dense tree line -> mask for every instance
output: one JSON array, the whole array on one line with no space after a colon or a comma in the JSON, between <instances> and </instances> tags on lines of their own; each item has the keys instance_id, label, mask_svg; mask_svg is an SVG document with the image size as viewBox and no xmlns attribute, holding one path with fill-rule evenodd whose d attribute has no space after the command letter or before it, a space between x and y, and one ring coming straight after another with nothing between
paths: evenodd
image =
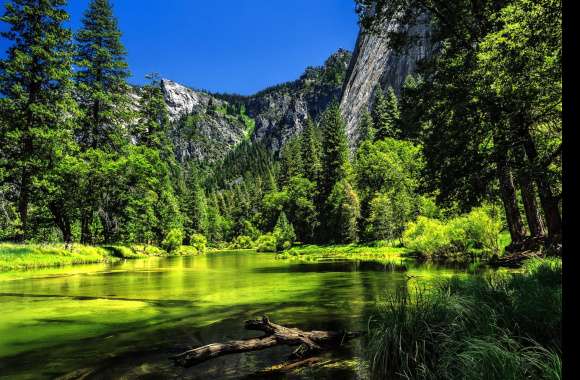
<instances>
[{"instance_id":1,"label":"dense tree line","mask_svg":"<svg viewBox=\"0 0 580 380\"><path fill-rule=\"evenodd\" d=\"M2 20L11 27L3 36L12 42L7 58L0 63L1 120L2 151L0 164L2 177L2 239L30 240L54 240L54 226L60 230L60 238L68 243L74 240L89 244L118 241L134 241L160 243L172 228L181 228L183 223L178 200L187 192L167 136L169 120L158 80L141 88L135 101L126 81L129 74L119 30L108 0L93 0L85 14L81 30L74 34L63 25L70 18L64 9L65 0L15 0L8 3Z\"/></svg>"},{"instance_id":2,"label":"dense tree line","mask_svg":"<svg viewBox=\"0 0 580 380\"><path fill-rule=\"evenodd\" d=\"M151 76L149 85L132 89L126 82L129 75L121 35L108 0L91 0L80 30L75 35L63 26L67 19L64 0L14 0L8 3L2 20L11 26L2 36L13 42L6 59L0 63L0 144L0 239L77 241L88 244L116 242L138 242L156 244L181 239L186 245L194 234L204 234L212 243L233 242L243 248L257 244L265 250L287 248L293 241L331 243L402 239L406 228L419 217L449 219L486 202L501 202L514 246L524 244L527 235L560 241L561 233L561 4L554 0L465 0L451 7L443 0L358 1L362 24L372 32L386 19L398 18L407 23L423 11L432 15L438 52L421 64L418 74L408 77L398 97L393 89L377 87L358 127L360 137L351 150L338 104L333 103L315 119L311 118L302 132L292 137L276 156L261 144L246 139L222 160L214 163L176 160L170 136L171 126L158 77ZM371 3L375 12L366 12Z\"/></svg>"},{"instance_id":3,"label":"dense tree line","mask_svg":"<svg viewBox=\"0 0 580 380\"><path fill-rule=\"evenodd\" d=\"M440 202L458 204L463 210L497 195L504 207L507 224L514 244L521 245L527 236L538 237L548 236L551 242L561 241L561 141L562 81L561 60L562 6L560 0L469 0L451 3L438 0L418 1L414 0L378 1L358 1L362 24L378 33L378 26L388 18L410 23L421 13L429 13L433 21L434 37L440 47L435 55L423 64L418 79L408 85L401 98L405 135L423 144L426 161L425 178L430 189L437 192ZM393 31L387 38L404 37Z\"/></svg>"}]
</instances>

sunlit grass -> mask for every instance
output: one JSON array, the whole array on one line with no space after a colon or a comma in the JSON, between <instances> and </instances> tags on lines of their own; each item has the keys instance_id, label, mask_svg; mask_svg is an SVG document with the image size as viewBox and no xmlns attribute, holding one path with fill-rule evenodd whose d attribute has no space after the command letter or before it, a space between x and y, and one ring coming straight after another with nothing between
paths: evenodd
<instances>
[{"instance_id":1,"label":"sunlit grass","mask_svg":"<svg viewBox=\"0 0 580 380\"><path fill-rule=\"evenodd\" d=\"M287 251L277 255L278 258L285 259L295 259L307 261L316 261L338 259L369 261L375 261L384 262L402 258L411 253L408 249L384 244L363 245L353 244L348 245L331 245L327 246L309 245L304 245L296 246Z\"/></svg>"},{"instance_id":2,"label":"sunlit grass","mask_svg":"<svg viewBox=\"0 0 580 380\"><path fill-rule=\"evenodd\" d=\"M157 247L149 245L124 245L118 244L99 246L89 246L78 244L74 244L67 248L64 244L32 244L0 243L0 271L22 270L69 265L102 263L118 261L122 259L137 259L155 256L168 256L167 252ZM192 247L182 246L178 255L190 255L197 254L197 250Z\"/></svg>"},{"instance_id":3,"label":"sunlit grass","mask_svg":"<svg viewBox=\"0 0 580 380\"><path fill-rule=\"evenodd\" d=\"M0 271L24 269L76 264L87 264L107 262L118 260L107 249L100 247L94 247L75 244L68 249L65 248L64 244L53 244L47 245L27 244L1 243L0 246Z\"/></svg>"}]
</instances>

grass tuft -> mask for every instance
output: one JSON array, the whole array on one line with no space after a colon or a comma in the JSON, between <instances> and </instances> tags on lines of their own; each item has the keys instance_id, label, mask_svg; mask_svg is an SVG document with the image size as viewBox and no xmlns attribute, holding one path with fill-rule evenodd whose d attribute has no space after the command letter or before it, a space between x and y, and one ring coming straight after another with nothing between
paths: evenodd
<instances>
[{"instance_id":1,"label":"grass tuft","mask_svg":"<svg viewBox=\"0 0 580 380\"><path fill-rule=\"evenodd\" d=\"M522 273L499 273L468 279L453 278L439 282L432 288L419 287L412 289L399 291L389 296L379 307L369 322L369 343L367 352L373 379L465 379L469 378L488 379L561 379L561 260L540 260L527 263Z\"/></svg>"}]
</instances>

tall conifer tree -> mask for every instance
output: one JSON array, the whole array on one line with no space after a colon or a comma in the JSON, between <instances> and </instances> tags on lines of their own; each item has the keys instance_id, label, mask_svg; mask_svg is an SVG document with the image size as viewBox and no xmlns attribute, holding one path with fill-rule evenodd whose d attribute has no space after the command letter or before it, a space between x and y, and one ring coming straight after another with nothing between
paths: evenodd
<instances>
[{"instance_id":1,"label":"tall conifer tree","mask_svg":"<svg viewBox=\"0 0 580 380\"><path fill-rule=\"evenodd\" d=\"M87 11L84 16L82 29L76 34L77 50L76 64L79 68L77 75L82 108L85 114L80 140L85 148L97 148L113 150L118 150L123 145L126 134L122 128L131 118L129 90L126 80L129 76L128 66L126 62L126 51L121 41L121 33L119 29L109 0L92 0Z\"/></svg>"},{"instance_id":2,"label":"tall conifer tree","mask_svg":"<svg viewBox=\"0 0 580 380\"><path fill-rule=\"evenodd\" d=\"M8 173L18 192L17 207L20 219L20 239L27 238L29 230L29 206L35 195L36 185L48 171L52 169L70 146L75 112L75 104L70 92L72 53L70 44L71 32L62 25L69 17L64 8L66 0L13 0L6 5L5 15L0 19L9 25L9 30L1 33L3 37L13 42L7 53L7 57L0 62L0 113L5 120L2 124L9 129L10 149L6 148L8 157L4 171Z\"/></svg>"}]
</instances>

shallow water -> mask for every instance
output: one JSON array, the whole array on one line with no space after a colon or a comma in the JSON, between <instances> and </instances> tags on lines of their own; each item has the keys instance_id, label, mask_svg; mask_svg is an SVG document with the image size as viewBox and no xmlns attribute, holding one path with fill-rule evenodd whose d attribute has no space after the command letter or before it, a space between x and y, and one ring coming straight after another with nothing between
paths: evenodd
<instances>
[{"instance_id":1,"label":"shallow water","mask_svg":"<svg viewBox=\"0 0 580 380\"><path fill-rule=\"evenodd\" d=\"M272 254L258 254L246 251L220 253L194 257L154 258L119 263L77 266L0 274L0 379L43 379L62 378L107 379L115 378L134 379L183 378L196 379L232 379L243 378L282 361L292 348L281 347L260 352L223 357L190 369L175 368L167 358L190 347L221 341L256 336L256 332L243 331L244 320L267 314L273 321L306 329L340 329L363 330L377 300L401 287L459 273L465 274L468 270L430 265L406 264L407 271L393 270L392 266L366 262L344 262L304 263L277 259ZM338 352L326 355L325 360L337 363L318 370L304 370L297 374L278 375L271 378L314 379L330 378L334 380L365 378L365 370L356 359L361 357L363 340L359 339Z\"/></svg>"}]
</instances>

